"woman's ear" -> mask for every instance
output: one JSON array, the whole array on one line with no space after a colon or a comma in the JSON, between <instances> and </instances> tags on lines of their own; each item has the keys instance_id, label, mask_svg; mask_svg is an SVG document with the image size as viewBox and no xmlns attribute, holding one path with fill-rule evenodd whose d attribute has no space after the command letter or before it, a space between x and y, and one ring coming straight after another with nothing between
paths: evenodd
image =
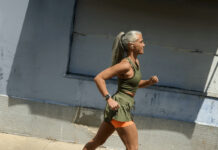
<instances>
[{"instance_id":1,"label":"woman's ear","mask_svg":"<svg viewBox=\"0 0 218 150\"><path fill-rule=\"evenodd\" d=\"M134 45L131 45L132 50L134 47Z\"/></svg>"},{"instance_id":2,"label":"woman's ear","mask_svg":"<svg viewBox=\"0 0 218 150\"><path fill-rule=\"evenodd\" d=\"M133 47L135 46L131 43L128 43L128 47L131 49L135 48Z\"/></svg>"}]
</instances>

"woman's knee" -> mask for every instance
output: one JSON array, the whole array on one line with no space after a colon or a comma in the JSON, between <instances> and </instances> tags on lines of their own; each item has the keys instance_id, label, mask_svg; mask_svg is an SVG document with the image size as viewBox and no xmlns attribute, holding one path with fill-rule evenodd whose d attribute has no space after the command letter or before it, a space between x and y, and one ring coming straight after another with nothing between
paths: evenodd
<instances>
[{"instance_id":1,"label":"woman's knee","mask_svg":"<svg viewBox=\"0 0 218 150\"><path fill-rule=\"evenodd\" d=\"M105 140L95 138L93 139L86 144L93 145L95 147L97 147L104 144L105 142Z\"/></svg>"},{"instance_id":2,"label":"woman's knee","mask_svg":"<svg viewBox=\"0 0 218 150\"><path fill-rule=\"evenodd\" d=\"M95 140L95 137L92 141L96 143L96 145L98 145L99 146L104 144L106 140L105 139L101 139L97 138Z\"/></svg>"}]
</instances>

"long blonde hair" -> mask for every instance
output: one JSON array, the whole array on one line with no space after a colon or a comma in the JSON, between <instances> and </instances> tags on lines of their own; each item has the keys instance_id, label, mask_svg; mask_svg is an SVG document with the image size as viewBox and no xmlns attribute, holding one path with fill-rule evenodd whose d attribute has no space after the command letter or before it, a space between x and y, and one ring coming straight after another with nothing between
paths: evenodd
<instances>
[{"instance_id":1,"label":"long blonde hair","mask_svg":"<svg viewBox=\"0 0 218 150\"><path fill-rule=\"evenodd\" d=\"M120 32L116 37L113 44L112 51L112 66L120 62L125 56L126 54L127 56L128 48L128 43L135 42L137 40L137 36L135 35L140 34L142 33L139 31L130 31L125 34L124 32Z\"/></svg>"}]
</instances>

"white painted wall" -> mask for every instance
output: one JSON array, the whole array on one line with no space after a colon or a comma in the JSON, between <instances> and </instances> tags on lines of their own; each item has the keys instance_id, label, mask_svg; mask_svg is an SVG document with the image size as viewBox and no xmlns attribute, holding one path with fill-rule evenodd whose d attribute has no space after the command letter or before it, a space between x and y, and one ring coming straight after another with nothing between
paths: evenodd
<instances>
[{"instance_id":1,"label":"white painted wall","mask_svg":"<svg viewBox=\"0 0 218 150\"><path fill-rule=\"evenodd\" d=\"M1 0L0 3L0 89L1 93L6 93L7 82L10 74L13 62L14 56L16 52L17 44L18 44L25 16L29 0L22 0L18 1L10 0Z\"/></svg>"},{"instance_id":2,"label":"white painted wall","mask_svg":"<svg viewBox=\"0 0 218 150\"><path fill-rule=\"evenodd\" d=\"M217 97L218 89L218 48L216 54L216 56L214 56L213 60L209 73L207 81L205 88L205 92L206 91L210 92L208 94L212 96Z\"/></svg>"}]
</instances>

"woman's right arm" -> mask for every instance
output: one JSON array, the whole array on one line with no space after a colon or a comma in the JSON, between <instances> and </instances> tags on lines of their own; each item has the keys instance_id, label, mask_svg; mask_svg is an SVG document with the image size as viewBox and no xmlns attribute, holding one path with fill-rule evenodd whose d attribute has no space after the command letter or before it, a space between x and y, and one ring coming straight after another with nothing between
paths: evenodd
<instances>
[{"instance_id":1,"label":"woman's right arm","mask_svg":"<svg viewBox=\"0 0 218 150\"><path fill-rule=\"evenodd\" d=\"M115 76L122 74L124 74L129 71L131 67L129 63L125 61L123 61L115 65L104 70L95 76L94 80L100 92L104 98L108 93L109 95L109 93L106 86L105 80L109 79ZM111 98L109 98L107 102L108 102L108 103L111 108L111 109L115 109L119 107L116 101L115 101Z\"/></svg>"}]
</instances>

